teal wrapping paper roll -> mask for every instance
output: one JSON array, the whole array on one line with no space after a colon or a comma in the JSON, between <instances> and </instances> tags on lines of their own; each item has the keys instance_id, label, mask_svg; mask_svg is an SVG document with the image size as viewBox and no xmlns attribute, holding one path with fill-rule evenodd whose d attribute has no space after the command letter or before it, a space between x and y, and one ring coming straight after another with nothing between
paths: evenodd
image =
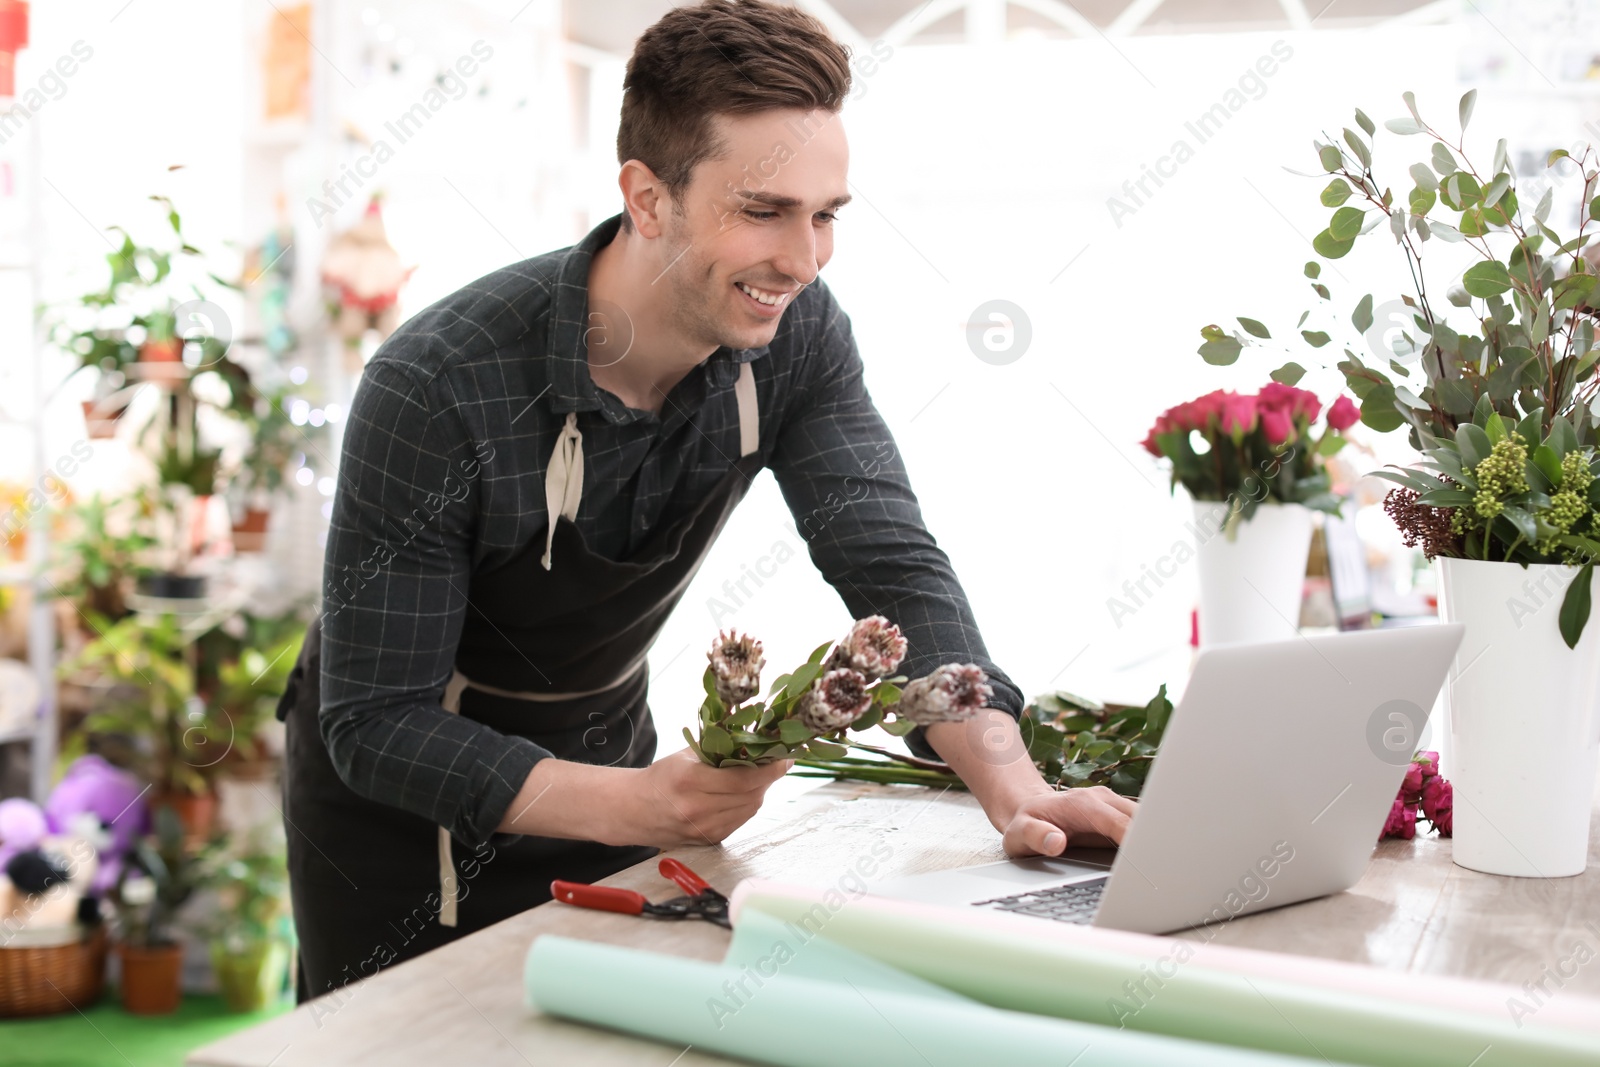
<instances>
[{"instance_id":1,"label":"teal wrapping paper roll","mask_svg":"<svg viewBox=\"0 0 1600 1067\"><path fill-rule=\"evenodd\" d=\"M1055 941L965 921L958 910L907 906L902 902L865 896L850 900L837 891L750 882L734 892L736 929L760 911L818 940L826 940L993 1007L1140 1031L1300 1056L1380 1067L1590 1067L1600 1064L1600 1038L1575 1031L1517 1026L1503 1019L1427 1006L1393 1004L1378 998L1278 979L1212 970L1187 961L1185 941L1173 940L1173 956L1164 968L1141 956Z\"/></svg>"},{"instance_id":2,"label":"teal wrapping paper roll","mask_svg":"<svg viewBox=\"0 0 1600 1067\"><path fill-rule=\"evenodd\" d=\"M528 1005L550 1014L658 1040L783 1067L837 1067L841 1064L871 1064L875 1067L968 1067L985 1064L1091 1067L1310 1067L1312 1061L1000 1010L980 1004L821 939L802 944L781 922L750 911L740 925L727 959L721 965L549 935L537 937L527 956L524 979Z\"/></svg>"}]
</instances>

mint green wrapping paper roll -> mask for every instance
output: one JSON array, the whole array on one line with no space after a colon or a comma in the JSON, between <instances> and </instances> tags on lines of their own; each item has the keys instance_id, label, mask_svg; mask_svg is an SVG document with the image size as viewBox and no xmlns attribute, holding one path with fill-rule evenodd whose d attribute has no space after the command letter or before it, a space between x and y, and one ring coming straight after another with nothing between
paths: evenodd
<instances>
[{"instance_id":1,"label":"mint green wrapping paper roll","mask_svg":"<svg viewBox=\"0 0 1600 1067\"><path fill-rule=\"evenodd\" d=\"M782 925L752 911L735 939L738 944L722 965L548 935L536 939L525 961L525 991L528 1005L546 1013L662 1041L783 1067L837 1067L841 1064L871 1064L875 1067L970 1067L975 1064L1093 1067L1311 1067L1311 1061L999 1010L972 1001L819 939L802 946ZM792 951L773 951L782 942Z\"/></svg>"},{"instance_id":2,"label":"mint green wrapping paper roll","mask_svg":"<svg viewBox=\"0 0 1600 1067\"><path fill-rule=\"evenodd\" d=\"M992 1007L1297 1056L1381 1067L1590 1067L1600 1064L1600 1039L1574 1031L1516 1026L1508 1020L1432 1007L1393 1004L1377 998L1269 978L1226 973L1186 962L1193 943L1173 939L1173 958L1165 963L1101 949L1068 945L964 921L957 909L906 908L900 902L870 897L851 900L839 892L750 883L734 894L736 929L762 912L819 940L827 940Z\"/></svg>"}]
</instances>

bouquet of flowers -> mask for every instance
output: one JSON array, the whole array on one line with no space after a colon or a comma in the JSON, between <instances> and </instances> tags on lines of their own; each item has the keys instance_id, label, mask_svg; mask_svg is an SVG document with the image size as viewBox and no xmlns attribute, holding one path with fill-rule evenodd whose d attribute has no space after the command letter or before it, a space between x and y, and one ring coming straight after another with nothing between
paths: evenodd
<instances>
[{"instance_id":1,"label":"bouquet of flowers","mask_svg":"<svg viewBox=\"0 0 1600 1067\"><path fill-rule=\"evenodd\" d=\"M1019 722L1020 732L1029 756L1047 782L1058 789L1102 784L1125 796L1138 797L1173 710L1164 684L1146 705L1103 704L1062 691L1041 695L1028 704ZM856 744L882 758L841 757L829 759L801 759L795 775L891 783L966 788L946 764Z\"/></svg>"},{"instance_id":2,"label":"bouquet of flowers","mask_svg":"<svg viewBox=\"0 0 1600 1067\"><path fill-rule=\"evenodd\" d=\"M1342 498L1332 493L1322 458L1335 454L1346 442L1341 433L1359 420L1359 413L1348 397L1340 396L1327 411L1321 433L1312 430L1323 406L1315 394L1280 381L1272 381L1254 395L1218 390L1168 409L1158 416L1142 445L1152 456L1171 460L1171 485L1181 483L1195 500L1234 501L1240 520L1248 520L1259 502L1269 498L1284 503L1299 503L1329 513L1338 513Z\"/></svg>"},{"instance_id":3,"label":"bouquet of flowers","mask_svg":"<svg viewBox=\"0 0 1600 1067\"><path fill-rule=\"evenodd\" d=\"M1417 819L1424 817L1443 838L1453 836L1453 789L1451 783L1438 774L1438 754L1435 750L1416 753L1407 769L1406 775L1380 838L1396 837L1409 840L1415 836Z\"/></svg>"},{"instance_id":4,"label":"bouquet of flowers","mask_svg":"<svg viewBox=\"0 0 1600 1067\"><path fill-rule=\"evenodd\" d=\"M820 645L800 667L775 679L765 700L757 700L765 661L761 642L733 631L719 634L707 654L709 663L704 675L705 699L699 711L700 737L684 732L689 745L705 763L715 766L750 766L794 757L839 758L847 754L846 730L862 731L876 725L895 735L905 735L920 725L965 720L979 713L993 694L984 671L974 664L946 664L913 681L894 673L906 654L907 641L887 618L877 615L855 621L845 638Z\"/></svg>"}]
</instances>

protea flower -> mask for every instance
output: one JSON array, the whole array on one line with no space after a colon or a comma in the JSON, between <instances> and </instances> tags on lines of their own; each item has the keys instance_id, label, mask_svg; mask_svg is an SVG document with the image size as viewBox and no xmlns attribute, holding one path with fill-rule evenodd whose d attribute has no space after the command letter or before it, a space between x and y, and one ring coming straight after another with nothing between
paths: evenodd
<instances>
[{"instance_id":1,"label":"protea flower","mask_svg":"<svg viewBox=\"0 0 1600 1067\"><path fill-rule=\"evenodd\" d=\"M974 716L985 706L992 695L992 688L987 683L985 671L973 664L946 664L938 667L928 675L914 680L906 686L900 699L893 707L897 714L919 725L965 720Z\"/></svg>"},{"instance_id":2,"label":"protea flower","mask_svg":"<svg viewBox=\"0 0 1600 1067\"><path fill-rule=\"evenodd\" d=\"M731 708L760 692L760 672L765 663L761 642L732 630L719 634L707 655L714 675L716 691L725 706Z\"/></svg>"},{"instance_id":3,"label":"protea flower","mask_svg":"<svg viewBox=\"0 0 1600 1067\"><path fill-rule=\"evenodd\" d=\"M874 615L855 622L847 636L836 644L823 665L829 670L847 668L858 671L868 679L873 680L891 675L905 656L908 644L899 629L884 616Z\"/></svg>"},{"instance_id":4,"label":"protea flower","mask_svg":"<svg viewBox=\"0 0 1600 1067\"><path fill-rule=\"evenodd\" d=\"M847 667L827 671L821 675L796 703L795 716L808 728L820 735L830 734L848 727L867 711L871 704L871 696L867 691L868 679L859 671Z\"/></svg>"}]
</instances>

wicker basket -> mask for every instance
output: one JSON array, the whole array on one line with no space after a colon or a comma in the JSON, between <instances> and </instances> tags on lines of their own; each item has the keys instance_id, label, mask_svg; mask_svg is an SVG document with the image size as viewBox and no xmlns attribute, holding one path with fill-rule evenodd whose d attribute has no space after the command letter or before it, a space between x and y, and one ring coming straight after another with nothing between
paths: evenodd
<instances>
[{"instance_id":1,"label":"wicker basket","mask_svg":"<svg viewBox=\"0 0 1600 1067\"><path fill-rule=\"evenodd\" d=\"M50 947L0 947L0 1017L48 1015L88 1006L100 997L104 989L108 938L105 925L101 923L81 941Z\"/></svg>"}]
</instances>

